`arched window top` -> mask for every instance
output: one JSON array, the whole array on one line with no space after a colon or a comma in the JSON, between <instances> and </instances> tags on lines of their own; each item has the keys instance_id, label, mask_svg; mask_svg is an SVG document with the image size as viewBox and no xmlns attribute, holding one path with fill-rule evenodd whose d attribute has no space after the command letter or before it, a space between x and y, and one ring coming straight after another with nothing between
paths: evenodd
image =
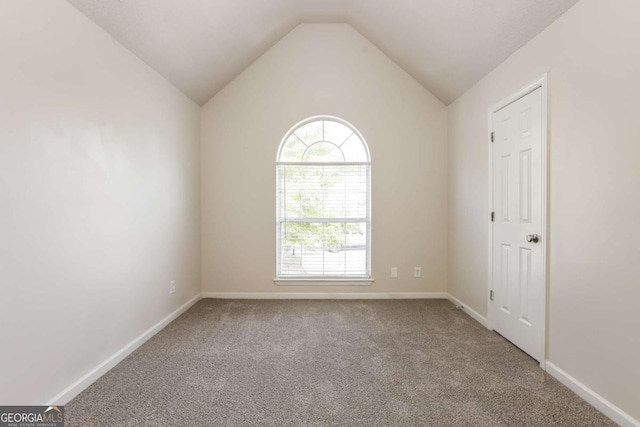
<instances>
[{"instance_id":1,"label":"arched window top","mask_svg":"<svg viewBox=\"0 0 640 427\"><path fill-rule=\"evenodd\" d=\"M279 148L277 162L282 163L361 163L366 164L370 163L369 151L364 139L358 130L346 121L335 117L327 116L316 116L305 120L294 126L284 137Z\"/></svg>"}]
</instances>

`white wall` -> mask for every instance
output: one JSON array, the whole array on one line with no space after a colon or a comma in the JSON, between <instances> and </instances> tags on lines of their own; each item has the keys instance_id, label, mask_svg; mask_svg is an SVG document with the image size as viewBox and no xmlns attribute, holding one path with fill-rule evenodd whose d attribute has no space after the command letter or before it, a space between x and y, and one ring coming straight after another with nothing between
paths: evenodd
<instances>
[{"instance_id":1,"label":"white wall","mask_svg":"<svg viewBox=\"0 0 640 427\"><path fill-rule=\"evenodd\" d=\"M444 291L446 287L447 198L446 193L446 107L352 28L341 24L304 24L296 28L204 106L201 113L202 136L202 240L203 292L417 292ZM280 141L289 128L304 118L323 114L338 116L350 122L360 130L369 145L372 158L372 267L375 284L364 287L276 286L272 281L275 275L275 158ZM400 279L390 280L389 275L391 266L399 267ZM419 279L413 277L413 266L423 266L423 276Z\"/></svg>"},{"instance_id":2,"label":"white wall","mask_svg":"<svg viewBox=\"0 0 640 427\"><path fill-rule=\"evenodd\" d=\"M0 22L0 268L0 404L43 404L200 291L199 230L199 108L64 0L17 0L2 2ZM176 278L179 288L173 296L168 293L169 280Z\"/></svg>"},{"instance_id":3,"label":"white wall","mask_svg":"<svg viewBox=\"0 0 640 427\"><path fill-rule=\"evenodd\" d=\"M548 71L550 99L550 266L548 360L635 418L640 420L640 320L638 304L640 296L640 116L640 4L637 0L583 0L451 105L449 111L449 179L450 197L449 280L451 293L480 313L487 314L487 278L487 112L489 107Z\"/></svg>"}]
</instances>

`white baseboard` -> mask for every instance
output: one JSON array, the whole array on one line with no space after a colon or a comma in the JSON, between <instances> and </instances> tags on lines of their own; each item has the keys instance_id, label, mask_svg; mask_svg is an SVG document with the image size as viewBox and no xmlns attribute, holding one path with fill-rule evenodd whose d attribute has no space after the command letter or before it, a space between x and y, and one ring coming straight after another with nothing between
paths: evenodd
<instances>
[{"instance_id":1,"label":"white baseboard","mask_svg":"<svg viewBox=\"0 0 640 427\"><path fill-rule=\"evenodd\" d=\"M447 293L447 298L454 304L462 307L464 312L478 322L483 326L489 330L489 327L487 318L481 315L477 312L452 295Z\"/></svg>"},{"instance_id":2,"label":"white baseboard","mask_svg":"<svg viewBox=\"0 0 640 427\"><path fill-rule=\"evenodd\" d=\"M447 293L443 292L410 292L388 293L311 293L277 292L255 293L233 292L203 292L203 298L232 299L447 299Z\"/></svg>"},{"instance_id":3,"label":"white baseboard","mask_svg":"<svg viewBox=\"0 0 640 427\"><path fill-rule=\"evenodd\" d=\"M187 310L202 298L202 294L198 294L152 327L125 346L71 385L45 403L47 405L51 404L64 405L74 398L98 379L157 333Z\"/></svg>"},{"instance_id":4,"label":"white baseboard","mask_svg":"<svg viewBox=\"0 0 640 427\"><path fill-rule=\"evenodd\" d=\"M551 375L601 412L622 427L640 427L640 422L624 411L613 404L561 369L551 362L546 361L546 371Z\"/></svg>"}]
</instances>

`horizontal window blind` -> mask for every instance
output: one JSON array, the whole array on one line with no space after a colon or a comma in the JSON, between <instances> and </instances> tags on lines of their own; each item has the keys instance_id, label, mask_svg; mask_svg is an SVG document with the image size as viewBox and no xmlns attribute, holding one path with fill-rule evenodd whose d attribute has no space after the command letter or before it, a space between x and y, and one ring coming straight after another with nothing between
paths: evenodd
<instances>
[{"instance_id":1,"label":"horizontal window blind","mask_svg":"<svg viewBox=\"0 0 640 427\"><path fill-rule=\"evenodd\" d=\"M279 163L277 167L277 213L279 248L278 276L283 277L316 277L320 278L363 277L370 277L368 256L369 250L369 190L370 168L369 163L331 164L294 164Z\"/></svg>"}]
</instances>

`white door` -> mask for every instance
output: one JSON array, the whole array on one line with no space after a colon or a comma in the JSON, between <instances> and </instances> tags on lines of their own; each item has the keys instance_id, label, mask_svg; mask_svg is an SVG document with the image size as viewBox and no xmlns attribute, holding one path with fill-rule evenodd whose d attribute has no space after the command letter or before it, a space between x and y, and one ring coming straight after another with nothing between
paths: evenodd
<instances>
[{"instance_id":1,"label":"white door","mask_svg":"<svg viewBox=\"0 0 640 427\"><path fill-rule=\"evenodd\" d=\"M542 231L543 223L543 179L542 88L539 88L492 114L492 167L493 171L492 274L492 328L538 361L543 361L544 343L545 290Z\"/></svg>"}]
</instances>

